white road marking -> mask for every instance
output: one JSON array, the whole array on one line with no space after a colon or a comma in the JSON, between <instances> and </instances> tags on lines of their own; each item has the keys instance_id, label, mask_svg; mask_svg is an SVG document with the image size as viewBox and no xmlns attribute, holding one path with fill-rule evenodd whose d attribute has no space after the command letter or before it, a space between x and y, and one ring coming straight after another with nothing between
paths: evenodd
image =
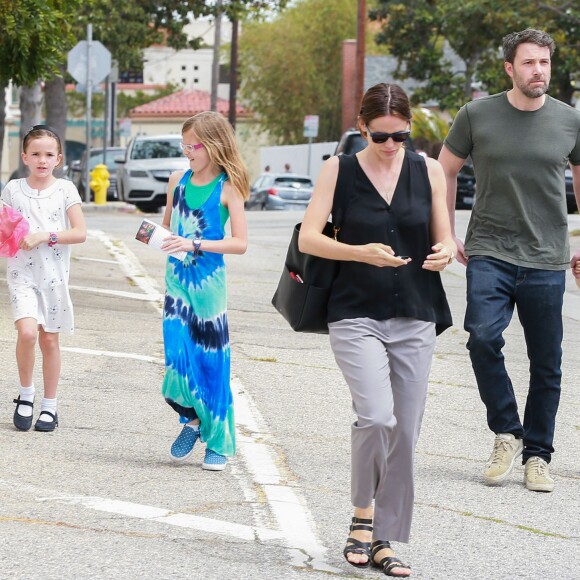
<instances>
[{"instance_id":1,"label":"white road marking","mask_svg":"<svg viewBox=\"0 0 580 580\"><path fill-rule=\"evenodd\" d=\"M133 518L143 519L169 525L198 530L224 536L233 537L252 542L258 536L265 540L278 539L282 537L282 533L278 531L264 528L260 529L250 526L223 521L182 513L176 513L166 509L135 503L90 496L57 496L53 497L39 497L36 501L49 502L53 501L70 505L79 505L93 510L121 515Z\"/></svg>"},{"instance_id":2,"label":"white road marking","mask_svg":"<svg viewBox=\"0 0 580 580\"><path fill-rule=\"evenodd\" d=\"M109 252L118 262L121 268L130 280L143 290L144 294L154 298L152 301L154 304L163 293L158 284L142 267L137 257L119 240L114 241L104 232L100 230L89 230L89 234L103 243ZM155 303L155 308L157 312L162 313L162 305Z\"/></svg>"},{"instance_id":3,"label":"white road marking","mask_svg":"<svg viewBox=\"0 0 580 580\"><path fill-rule=\"evenodd\" d=\"M74 260L81 261L88 261L101 263L105 263L113 265L118 265L118 261L116 260L111 260L94 258L79 256L74 256Z\"/></svg>"},{"instance_id":4,"label":"white road marking","mask_svg":"<svg viewBox=\"0 0 580 580\"><path fill-rule=\"evenodd\" d=\"M114 358L130 359L161 365L165 365L163 357L156 357L134 353L130 353L114 351L105 351L75 347L60 346L60 350L77 354L92 356L102 356ZM0 337L0 342L16 344L16 339L11 339Z\"/></svg>"},{"instance_id":5,"label":"white road marking","mask_svg":"<svg viewBox=\"0 0 580 580\"><path fill-rule=\"evenodd\" d=\"M291 555L293 565L338 573L343 572L326 564L325 559L326 548L319 542L316 536L313 518L297 488L284 483L286 479L282 477L277 466L283 463L276 456L276 451L268 442L271 438L263 418L247 391L238 379L233 379L231 385L235 400L236 425L243 428L244 432L250 434L243 437L238 429L238 448L246 465L252 474L254 483L262 488L263 492L283 534Z\"/></svg>"},{"instance_id":6,"label":"white road marking","mask_svg":"<svg viewBox=\"0 0 580 580\"><path fill-rule=\"evenodd\" d=\"M162 302L164 298L162 294L142 294L131 292L102 288L71 285L68 287L73 290L96 294L100 294L143 301L152 302Z\"/></svg>"},{"instance_id":7,"label":"white road marking","mask_svg":"<svg viewBox=\"0 0 580 580\"><path fill-rule=\"evenodd\" d=\"M67 347L61 346L62 351L93 356L104 356L114 358L119 358L137 360L145 362L148 362L160 365L164 365L164 359L160 357L154 357L146 355L141 355L133 353L129 353L112 351L103 351L91 349L86 349L75 347Z\"/></svg>"}]
</instances>

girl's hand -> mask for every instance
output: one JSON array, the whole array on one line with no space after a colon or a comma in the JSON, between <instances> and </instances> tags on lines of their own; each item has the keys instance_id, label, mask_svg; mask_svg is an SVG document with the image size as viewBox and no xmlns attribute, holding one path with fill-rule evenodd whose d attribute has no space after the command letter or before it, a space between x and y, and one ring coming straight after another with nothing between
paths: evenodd
<instances>
[{"instance_id":1,"label":"girl's hand","mask_svg":"<svg viewBox=\"0 0 580 580\"><path fill-rule=\"evenodd\" d=\"M28 234L22 239L19 244L19 248L27 251L31 250L44 243L48 243L49 235L48 233L40 232L36 232L38 233Z\"/></svg>"},{"instance_id":2,"label":"girl's hand","mask_svg":"<svg viewBox=\"0 0 580 580\"><path fill-rule=\"evenodd\" d=\"M411 261L412 258L395 256L395 252L390 246L379 243L372 243L361 246L358 246L360 254L358 261L364 262L377 267L398 267L406 265Z\"/></svg>"},{"instance_id":3,"label":"girl's hand","mask_svg":"<svg viewBox=\"0 0 580 580\"><path fill-rule=\"evenodd\" d=\"M161 246L161 249L168 253L175 253L180 251L191 252L193 251L193 243L192 239L190 239L175 235L172 235L165 238Z\"/></svg>"},{"instance_id":4,"label":"girl's hand","mask_svg":"<svg viewBox=\"0 0 580 580\"><path fill-rule=\"evenodd\" d=\"M438 243L431 247L434 253L427 256L422 268L433 271L442 271L451 261L454 257L454 253L452 249L441 243Z\"/></svg>"}]
</instances>

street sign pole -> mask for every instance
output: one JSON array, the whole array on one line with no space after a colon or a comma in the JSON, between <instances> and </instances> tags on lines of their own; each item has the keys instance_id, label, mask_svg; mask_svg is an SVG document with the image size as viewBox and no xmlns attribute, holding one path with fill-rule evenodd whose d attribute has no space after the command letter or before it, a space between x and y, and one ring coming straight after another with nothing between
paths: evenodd
<instances>
[{"instance_id":1,"label":"street sign pole","mask_svg":"<svg viewBox=\"0 0 580 580\"><path fill-rule=\"evenodd\" d=\"M85 200L88 204L90 201L90 168L89 170L91 135L92 96L92 76L91 72L92 66L91 54L92 48L92 24L88 23L87 26L87 47L86 96L86 159L87 161L85 165Z\"/></svg>"},{"instance_id":2,"label":"street sign pole","mask_svg":"<svg viewBox=\"0 0 580 580\"><path fill-rule=\"evenodd\" d=\"M78 42L67 54L67 71L86 91L86 155L90 154L91 139L92 97L93 87L97 85L107 77L111 71L111 53L98 41L93 41L93 35L92 24L87 24L87 40ZM85 199L88 203L90 197L88 162L86 166L85 178L87 185Z\"/></svg>"},{"instance_id":3,"label":"street sign pole","mask_svg":"<svg viewBox=\"0 0 580 580\"><path fill-rule=\"evenodd\" d=\"M304 117L304 129L303 136L308 138L308 151L307 174L310 175L311 157L311 152L312 138L318 136L319 118L317 115L308 115Z\"/></svg>"}]
</instances>

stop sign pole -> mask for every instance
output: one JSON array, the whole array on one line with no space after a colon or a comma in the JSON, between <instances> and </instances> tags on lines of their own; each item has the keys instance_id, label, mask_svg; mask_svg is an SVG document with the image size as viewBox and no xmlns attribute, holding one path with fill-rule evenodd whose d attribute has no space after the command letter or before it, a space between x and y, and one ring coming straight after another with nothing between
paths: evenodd
<instances>
[{"instance_id":1,"label":"stop sign pole","mask_svg":"<svg viewBox=\"0 0 580 580\"><path fill-rule=\"evenodd\" d=\"M86 126L86 140L87 156L89 155L91 138L92 98L93 86L107 77L111 70L111 53L99 42L92 39L92 24L87 24L87 40L78 42L69 52L67 58L67 70L78 83L85 86L86 92L86 109L87 113ZM87 185L85 195L86 201L90 201L90 190L88 186L88 162L85 176Z\"/></svg>"},{"instance_id":2,"label":"stop sign pole","mask_svg":"<svg viewBox=\"0 0 580 580\"><path fill-rule=\"evenodd\" d=\"M86 85L86 145L85 182L85 200L88 204L90 201L90 153L91 129L92 103L92 90L93 88L91 59L92 55L92 24L88 23L87 26L87 67L86 76L87 80Z\"/></svg>"}]
</instances>

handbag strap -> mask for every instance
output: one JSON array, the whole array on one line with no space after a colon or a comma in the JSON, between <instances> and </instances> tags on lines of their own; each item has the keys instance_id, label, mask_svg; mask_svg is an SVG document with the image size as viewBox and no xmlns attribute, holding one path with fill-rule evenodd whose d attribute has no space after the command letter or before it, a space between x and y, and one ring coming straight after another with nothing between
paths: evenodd
<instances>
[{"instance_id":1,"label":"handbag strap","mask_svg":"<svg viewBox=\"0 0 580 580\"><path fill-rule=\"evenodd\" d=\"M355 185L356 173L356 163L355 154L350 155L339 155L339 169L334 194L332 212L332 219L334 235L334 239L336 240L347 209L350 204Z\"/></svg>"}]
</instances>

